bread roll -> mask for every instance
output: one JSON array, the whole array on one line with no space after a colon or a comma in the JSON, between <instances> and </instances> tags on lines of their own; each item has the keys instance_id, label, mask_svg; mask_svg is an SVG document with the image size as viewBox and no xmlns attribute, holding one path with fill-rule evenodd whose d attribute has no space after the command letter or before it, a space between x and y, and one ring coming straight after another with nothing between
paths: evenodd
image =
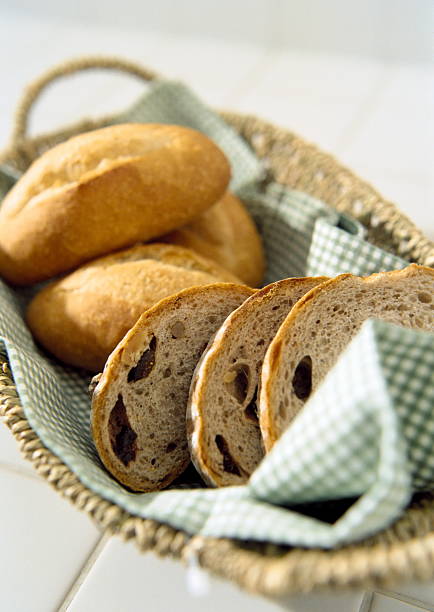
<instances>
[{"instance_id":1,"label":"bread roll","mask_svg":"<svg viewBox=\"0 0 434 612\"><path fill-rule=\"evenodd\" d=\"M259 287L263 279L265 267L265 257L261 239L251 216L241 201L228 191L221 200L208 209L199 217L189 224L162 237L159 241L175 244L189 248L215 261L238 277L249 286Z\"/></svg>"},{"instance_id":2,"label":"bread roll","mask_svg":"<svg viewBox=\"0 0 434 612\"><path fill-rule=\"evenodd\" d=\"M185 412L191 378L196 364L208 341L228 314L253 293L248 287L234 284L213 284L208 286L190 288L163 300L144 313L111 355L94 391L92 401L92 432L100 458L110 473L122 483L137 491L149 491L164 488L185 470L190 461L185 426Z\"/></svg>"},{"instance_id":3,"label":"bread roll","mask_svg":"<svg viewBox=\"0 0 434 612\"><path fill-rule=\"evenodd\" d=\"M11 283L22 285L34 283L58 275L96 257L136 243L148 241L187 223L220 199L226 190L230 176L230 168L222 151L202 133L184 127L155 124L121 124L81 134L51 149L37 159L4 199L0 211L0 274Z\"/></svg>"},{"instance_id":4,"label":"bread roll","mask_svg":"<svg viewBox=\"0 0 434 612\"><path fill-rule=\"evenodd\" d=\"M266 450L270 450L276 441L302 408L307 399L314 393L329 370L333 367L342 351L358 331L365 320L372 317L377 318L406 327L434 332L434 269L413 264L402 270L375 274L365 278L344 274L315 287L297 303L283 323L268 349L264 361L261 379L260 408L260 426Z\"/></svg>"},{"instance_id":5,"label":"bread roll","mask_svg":"<svg viewBox=\"0 0 434 612\"><path fill-rule=\"evenodd\" d=\"M37 340L50 352L63 362L95 372L102 370L108 356L125 334L136 322L142 313L163 298L176 293L185 288L219 281L240 283L238 279L214 263L183 247L160 244L149 244L136 246L90 262L60 280L50 283L35 296L28 306L26 319L29 327Z\"/></svg>"}]
</instances>

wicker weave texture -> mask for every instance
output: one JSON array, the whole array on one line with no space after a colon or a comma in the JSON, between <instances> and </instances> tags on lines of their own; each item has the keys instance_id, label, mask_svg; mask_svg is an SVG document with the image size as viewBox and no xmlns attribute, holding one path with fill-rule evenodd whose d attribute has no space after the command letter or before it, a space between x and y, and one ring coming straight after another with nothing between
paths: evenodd
<instances>
[{"instance_id":1,"label":"wicker weave texture","mask_svg":"<svg viewBox=\"0 0 434 612\"><path fill-rule=\"evenodd\" d=\"M418 496L402 518L390 528L363 542L333 551L291 549L265 544L261 545L197 537L189 538L186 534L156 522L135 517L103 499L82 485L76 476L50 451L45 447L30 426L22 409L7 362L2 359L0 378L0 414L16 439L25 458L32 462L38 473L79 509L90 515L100 528L134 542L141 551L152 550L161 555L187 560L191 554L197 554L202 566L252 592L275 596L327 589L388 587L402 580L426 580L434 577L434 496L427 494ZM340 211L348 213L364 224L368 231L368 240L410 261L434 266L434 246L395 205L385 200L369 185L342 166L332 157L293 134L255 117L226 112L221 115L252 147L258 156L267 162L270 178L323 200ZM33 104L52 81L77 71L98 68L121 70L145 80L156 78L153 72L116 58L85 58L57 66L28 87L17 110L15 126L10 146L0 157L1 161L22 172L45 150L75 134L109 124L110 118L84 121L54 133L30 139L26 136L29 116Z\"/></svg>"}]
</instances>

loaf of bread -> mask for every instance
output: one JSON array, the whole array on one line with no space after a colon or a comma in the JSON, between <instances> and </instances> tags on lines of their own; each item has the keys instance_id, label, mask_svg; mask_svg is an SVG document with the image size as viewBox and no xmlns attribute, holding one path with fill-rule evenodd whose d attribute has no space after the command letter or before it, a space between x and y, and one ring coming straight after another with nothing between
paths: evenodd
<instances>
[{"instance_id":1,"label":"loaf of bread","mask_svg":"<svg viewBox=\"0 0 434 612\"><path fill-rule=\"evenodd\" d=\"M35 296L28 306L26 317L28 325L36 339L51 353L63 362L95 372L101 371L108 356L125 334L136 322L143 312L164 298L188 287L213 283L219 281L240 283L237 278L213 262L187 249L171 245L154 243L146 245L139 245L90 262L63 278L50 283Z\"/></svg>"},{"instance_id":2,"label":"loaf of bread","mask_svg":"<svg viewBox=\"0 0 434 612\"><path fill-rule=\"evenodd\" d=\"M402 270L375 274L365 278L344 274L314 288L296 304L282 325L269 347L264 360L261 381L260 404L260 426L266 450L270 450L280 436L335 363L343 350L358 331L365 320L372 317L377 318L406 327L434 332L434 269L413 264Z\"/></svg>"},{"instance_id":3,"label":"loaf of bread","mask_svg":"<svg viewBox=\"0 0 434 612\"><path fill-rule=\"evenodd\" d=\"M254 287L259 287L263 279L265 268L265 256L260 236L254 222L249 213L241 201L228 191L224 197L191 223L162 237L159 241L175 244L189 248L215 261L234 274L249 286Z\"/></svg>"},{"instance_id":4,"label":"loaf of bread","mask_svg":"<svg viewBox=\"0 0 434 612\"><path fill-rule=\"evenodd\" d=\"M186 434L185 411L191 378L196 364L209 339L229 313L253 293L248 287L234 284L214 284L209 286L191 288L163 300L143 314L110 356L93 394L92 403L92 433L100 458L110 473L123 484L136 491L150 491L164 488L185 470L190 461Z\"/></svg>"},{"instance_id":5,"label":"loaf of bread","mask_svg":"<svg viewBox=\"0 0 434 612\"><path fill-rule=\"evenodd\" d=\"M206 482L214 486L241 485L247 480L264 455L257 412L258 386L263 358L269 344L291 308L306 292L327 279L323 277L286 279L269 285L252 296L228 317L203 356L193 378L187 413L187 429L192 460Z\"/></svg>"},{"instance_id":6,"label":"loaf of bread","mask_svg":"<svg viewBox=\"0 0 434 612\"><path fill-rule=\"evenodd\" d=\"M0 210L0 275L13 284L24 285L48 279L94 258L134 244L151 240L189 222L219 200L226 190L230 176L229 164L221 150L202 133L184 127L156 124L121 124L81 134L51 149L38 158L7 195Z\"/></svg>"}]
</instances>

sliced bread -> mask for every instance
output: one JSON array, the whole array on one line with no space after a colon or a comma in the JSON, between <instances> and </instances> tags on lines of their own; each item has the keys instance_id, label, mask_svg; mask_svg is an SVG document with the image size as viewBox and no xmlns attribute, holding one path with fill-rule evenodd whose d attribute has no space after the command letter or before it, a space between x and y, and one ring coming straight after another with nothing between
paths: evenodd
<instances>
[{"instance_id":1,"label":"sliced bread","mask_svg":"<svg viewBox=\"0 0 434 612\"><path fill-rule=\"evenodd\" d=\"M308 278L286 279L269 285L251 297L228 317L200 361L193 378L187 413L187 430L192 460L206 482L214 486L239 485L245 482L263 457L263 450L257 412L258 385L262 363L267 347L292 306L308 291L327 278Z\"/></svg>"},{"instance_id":2,"label":"sliced bread","mask_svg":"<svg viewBox=\"0 0 434 612\"><path fill-rule=\"evenodd\" d=\"M110 356L93 392L92 401L92 433L99 456L109 472L121 483L136 491L152 491L165 487L184 471L190 461L186 434L185 415L191 378L198 360L209 340L230 312L251 296L254 290L242 285L218 283L201 287L187 289L163 300L144 313Z\"/></svg>"},{"instance_id":3,"label":"sliced bread","mask_svg":"<svg viewBox=\"0 0 434 612\"><path fill-rule=\"evenodd\" d=\"M266 450L270 449L318 386L337 360L340 354L360 328L365 320L372 317L382 319L406 327L430 331L434 330L434 269L413 264L402 270L380 273L363 278L347 274L343 274L313 289L298 302L285 320L269 347L264 360L261 381L260 404L260 426Z\"/></svg>"}]
</instances>

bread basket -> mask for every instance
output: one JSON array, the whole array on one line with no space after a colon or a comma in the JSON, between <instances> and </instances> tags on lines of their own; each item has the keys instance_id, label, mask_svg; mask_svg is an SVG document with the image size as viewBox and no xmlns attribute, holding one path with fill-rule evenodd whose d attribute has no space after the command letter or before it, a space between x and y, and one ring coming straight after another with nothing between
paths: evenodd
<instances>
[{"instance_id":1,"label":"bread basket","mask_svg":"<svg viewBox=\"0 0 434 612\"><path fill-rule=\"evenodd\" d=\"M365 588L386 587L403 580L422 580L434 577L434 497L430 494L417 494L403 517L391 527L364 541L329 551L314 549L291 548L262 543L195 537L155 521L142 519L105 500L83 485L78 478L58 457L45 447L25 417L6 359L2 357L2 372L0 376L0 414L16 438L25 457L33 463L36 470L63 496L68 498L78 508L88 513L101 529L135 543L141 551L153 550L160 555L187 560L195 553L201 566L220 576L233 581L250 592L276 596L324 589ZM350 214L364 225L369 241L409 261L434 266L434 245L391 203L384 200L374 189L338 163L334 158L289 132L252 116L226 112L220 114L266 163L269 174L276 182L307 193L335 206L338 211ZM111 123L110 116L97 121L88 120L54 133L33 138L27 137L28 117L33 104L49 83L58 78L84 70L99 68L124 71L146 81L154 79L155 74L129 62L108 58L86 58L58 66L39 79L26 90L17 110L15 127L11 143L0 159L10 170L25 170L35 158L48 148L72 135Z\"/></svg>"}]
</instances>

